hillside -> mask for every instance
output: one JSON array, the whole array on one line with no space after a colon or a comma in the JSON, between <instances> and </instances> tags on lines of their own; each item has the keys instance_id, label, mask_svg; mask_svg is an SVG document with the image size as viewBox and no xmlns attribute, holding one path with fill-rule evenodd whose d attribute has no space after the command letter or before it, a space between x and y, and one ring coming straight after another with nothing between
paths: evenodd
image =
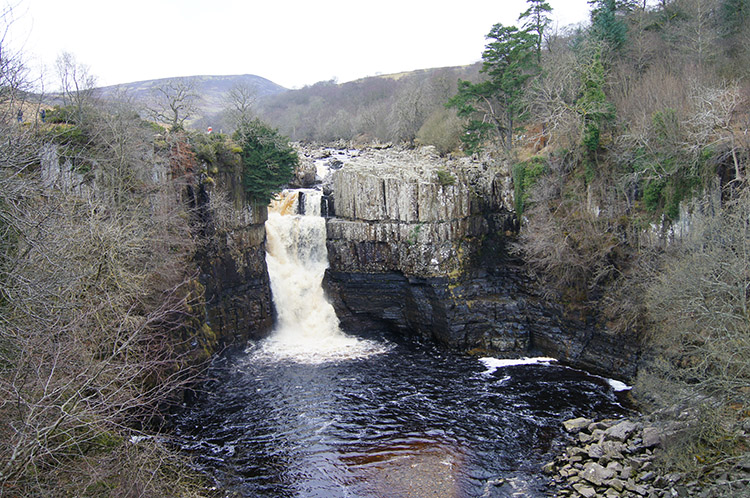
<instances>
[{"instance_id":1,"label":"hillside","mask_svg":"<svg viewBox=\"0 0 750 498\"><path fill-rule=\"evenodd\" d=\"M322 81L296 90L289 90L257 75L207 76L180 77L141 81L99 88L100 96L106 100L124 92L136 105L149 106L156 90L172 83L191 85L198 96L197 111L186 123L188 127L200 130L210 126L217 130L229 130L233 127L224 116L228 92L235 86L244 85L254 88L256 92L253 110L261 118L294 140L329 141L343 139L348 140L413 141L429 117L441 114L440 122L444 122L444 104L456 92L458 79L475 80L478 76L479 64L467 66L435 68L368 77L349 82ZM452 143L445 146L451 148L457 145Z\"/></svg>"},{"instance_id":2,"label":"hillside","mask_svg":"<svg viewBox=\"0 0 750 498\"><path fill-rule=\"evenodd\" d=\"M294 140L313 141L356 140L367 142L372 140L413 142L428 122L452 125L457 129L461 126L444 107L445 102L456 93L458 80L477 80L480 64L465 66L425 69L395 74L374 76L340 84L333 81L323 81L304 88L270 96L259 103L258 110L261 117ZM444 151L456 147L457 143L436 144Z\"/></svg>"},{"instance_id":3,"label":"hillside","mask_svg":"<svg viewBox=\"0 0 750 498\"><path fill-rule=\"evenodd\" d=\"M215 117L223 111L226 106L226 96L231 89L239 85L248 86L255 89L257 99L261 100L268 97L284 93L287 89L265 78L250 74L241 75L205 75L155 79L102 87L98 89L102 98L110 98L121 92L126 92L135 103L147 104L152 96L154 91L170 82L175 82L194 85L194 90L199 97L198 104L198 115L189 121L193 127L202 128L206 122L216 121Z\"/></svg>"}]
</instances>

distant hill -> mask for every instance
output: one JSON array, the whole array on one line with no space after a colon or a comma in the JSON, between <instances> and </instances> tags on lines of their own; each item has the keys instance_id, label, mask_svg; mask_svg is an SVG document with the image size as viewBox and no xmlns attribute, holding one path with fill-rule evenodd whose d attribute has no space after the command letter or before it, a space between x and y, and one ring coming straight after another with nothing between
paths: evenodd
<instances>
[{"instance_id":1,"label":"distant hill","mask_svg":"<svg viewBox=\"0 0 750 498\"><path fill-rule=\"evenodd\" d=\"M333 81L324 81L296 90L291 90L268 97L259 102L258 113L265 120L295 141L311 141L328 142L338 140L348 140L413 141L420 138L422 143L434 143L435 139L426 137L438 131L442 138L454 140L457 118L445 108L445 103L456 93L458 80L478 80L481 63L466 66L434 68L368 77L340 84ZM446 150L454 146L446 141L440 148Z\"/></svg>"},{"instance_id":2,"label":"distant hill","mask_svg":"<svg viewBox=\"0 0 750 498\"><path fill-rule=\"evenodd\" d=\"M136 102L147 103L154 89L162 86L169 81L191 81L195 82L197 93L201 96L200 109L200 115L190 122L193 126L200 127L209 122L226 107L225 96L232 87L238 84L247 84L255 87L259 101L271 96L286 92L287 89L265 78L256 75L244 74L242 75L207 75L167 78L140 81L97 88L99 95L104 98L112 97L119 92L125 92Z\"/></svg>"},{"instance_id":3,"label":"distant hill","mask_svg":"<svg viewBox=\"0 0 750 498\"><path fill-rule=\"evenodd\" d=\"M189 127L200 130L210 126L217 131L229 131L232 127L223 113L226 106L225 98L229 90L237 84L248 84L256 87L257 97L255 111L261 118L294 140L331 141L340 139L347 140L358 138L386 141L413 141L428 120L432 120L432 127L441 126L450 118L443 104L455 93L458 79L475 80L479 75L479 63L467 66L425 69L368 77L340 84L334 81L323 81L295 90L289 90L265 78L255 75L197 76L166 78L128 83L98 88L99 94L104 99L114 97L123 90L136 103L147 105L154 90L171 81L192 81L201 98L198 114L186 123Z\"/></svg>"}]
</instances>

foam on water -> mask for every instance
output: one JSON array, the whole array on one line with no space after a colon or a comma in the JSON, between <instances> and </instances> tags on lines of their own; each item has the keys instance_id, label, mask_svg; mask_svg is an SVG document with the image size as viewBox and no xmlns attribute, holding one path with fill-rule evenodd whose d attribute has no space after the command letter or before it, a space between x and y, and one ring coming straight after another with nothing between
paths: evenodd
<instances>
[{"instance_id":1,"label":"foam on water","mask_svg":"<svg viewBox=\"0 0 750 498\"><path fill-rule=\"evenodd\" d=\"M483 374L490 375L493 373L499 368L503 368L513 366L523 365L540 364L547 365L557 361L553 358L545 357L506 359L501 359L490 357L485 357L478 360L485 365L487 369Z\"/></svg>"}]
</instances>

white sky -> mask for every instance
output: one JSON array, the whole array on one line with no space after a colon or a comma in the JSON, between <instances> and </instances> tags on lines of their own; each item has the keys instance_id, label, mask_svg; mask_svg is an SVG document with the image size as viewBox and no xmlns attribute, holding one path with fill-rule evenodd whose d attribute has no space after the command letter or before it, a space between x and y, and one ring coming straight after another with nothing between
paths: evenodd
<instances>
[{"instance_id":1,"label":"white sky","mask_svg":"<svg viewBox=\"0 0 750 498\"><path fill-rule=\"evenodd\" d=\"M461 0L457 1L381 0L362 2L355 0L113 0L0 0L0 5L11 3L15 20L5 41L24 54L31 67L43 69L48 90L56 90L54 61L62 51L70 52L96 76L98 86L158 78L195 75L256 74L288 88L295 88L334 78L343 82L367 76L434 67L464 65L480 60L485 43L485 35L496 22L515 26L519 14L526 9L525 0ZM552 15L561 26L586 20L589 10L586 0L547 0L553 8Z\"/></svg>"}]
</instances>

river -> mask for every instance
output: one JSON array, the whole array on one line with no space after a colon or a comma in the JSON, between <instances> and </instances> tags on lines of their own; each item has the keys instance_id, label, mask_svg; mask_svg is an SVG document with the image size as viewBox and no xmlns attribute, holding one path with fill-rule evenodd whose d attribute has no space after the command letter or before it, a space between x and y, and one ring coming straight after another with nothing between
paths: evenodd
<instances>
[{"instance_id":1,"label":"river","mask_svg":"<svg viewBox=\"0 0 750 498\"><path fill-rule=\"evenodd\" d=\"M461 498L465 497L546 496L546 483L540 467L566 444L560 422L573 417L606 417L625 413L608 381L545 359L507 363L450 351L420 339L363 330L351 335L342 332L320 286L326 266L325 225L315 204L320 199L310 190L301 200L295 192L277 201L267 223L269 272L278 316L276 331L270 338L216 359L199 400L175 417L178 444L193 457L195 464L214 478L218 487L245 497L428 497Z\"/></svg>"}]
</instances>

